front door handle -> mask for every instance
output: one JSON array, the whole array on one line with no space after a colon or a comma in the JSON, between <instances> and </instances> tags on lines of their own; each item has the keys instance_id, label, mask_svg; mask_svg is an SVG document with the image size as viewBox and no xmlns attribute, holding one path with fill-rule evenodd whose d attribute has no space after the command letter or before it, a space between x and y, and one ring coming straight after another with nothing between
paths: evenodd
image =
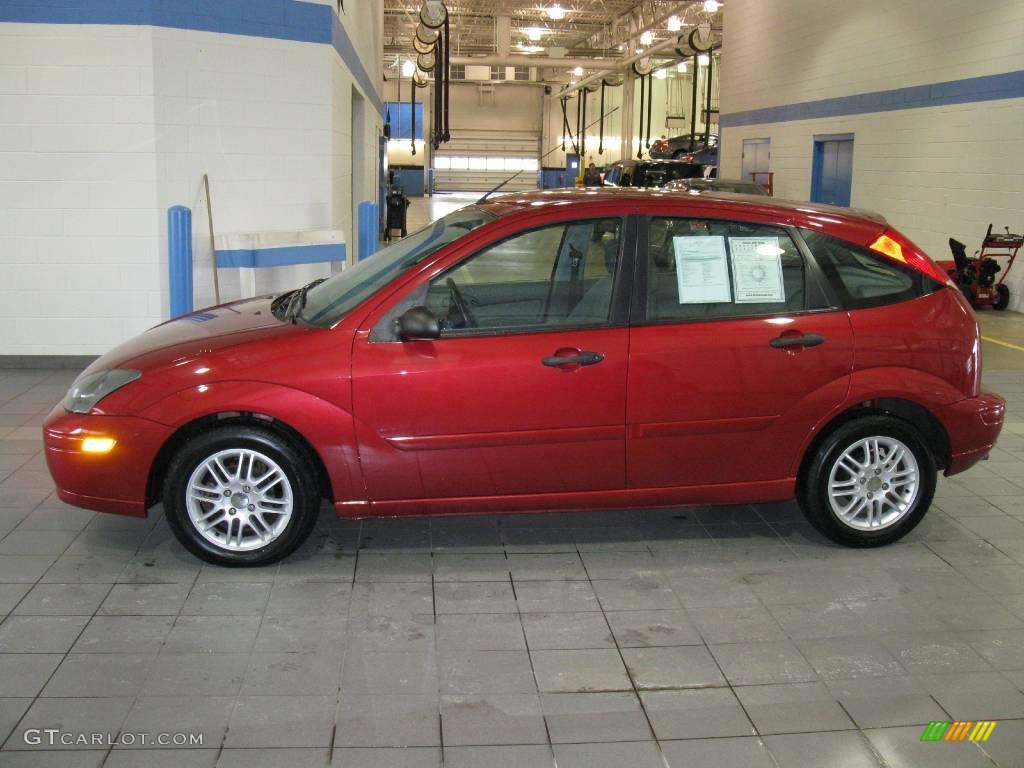
<instances>
[{"instance_id":1,"label":"front door handle","mask_svg":"<svg viewBox=\"0 0 1024 768\"><path fill-rule=\"evenodd\" d=\"M584 366L597 364L604 360L604 355L598 352L586 351L582 351L574 355L557 355L542 358L542 364L551 367L576 366Z\"/></svg>"},{"instance_id":2,"label":"front door handle","mask_svg":"<svg viewBox=\"0 0 1024 768\"><path fill-rule=\"evenodd\" d=\"M821 345L825 340L822 335L814 333L788 336L784 335L775 338L769 341L770 347L777 348L804 347L811 347Z\"/></svg>"}]
</instances>

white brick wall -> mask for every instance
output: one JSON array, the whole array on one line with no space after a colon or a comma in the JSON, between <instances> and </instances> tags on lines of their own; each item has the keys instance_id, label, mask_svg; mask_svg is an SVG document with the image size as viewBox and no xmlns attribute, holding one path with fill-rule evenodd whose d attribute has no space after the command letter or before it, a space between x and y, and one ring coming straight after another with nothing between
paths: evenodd
<instances>
[{"instance_id":1,"label":"white brick wall","mask_svg":"<svg viewBox=\"0 0 1024 768\"><path fill-rule=\"evenodd\" d=\"M731 0L726 13L721 99L723 114L897 88L1024 70L1024 4L1016 0L992 0L971 4L928 0L843 2L832 0L810 3L797 0ZM956 237L975 251L989 223L1020 232L1024 225L1024 98L727 128L723 131L722 176L740 174L743 138L770 137L776 197L807 200L810 195L813 136L834 133L854 133L852 205L878 211L935 258L950 259L947 238ZM1024 263L1011 272L1011 307L1024 310Z\"/></svg>"},{"instance_id":2,"label":"white brick wall","mask_svg":"<svg viewBox=\"0 0 1024 768\"><path fill-rule=\"evenodd\" d=\"M350 255L356 248L351 218L351 74L330 45L151 27L1 23L0 36L0 355L97 354L168 317L166 209L179 203L193 208L196 307L213 302L202 173L210 173L217 233L340 227L345 231ZM378 48L371 49L354 23L379 31L379 0L355 3L345 22L372 78L380 72ZM262 290L289 287L328 272L326 264L260 271L258 286ZM364 134L367 169L375 167L375 138L382 122L369 100ZM234 270L221 270L222 300L239 295ZM375 180L366 179L365 199L373 199Z\"/></svg>"},{"instance_id":3,"label":"white brick wall","mask_svg":"<svg viewBox=\"0 0 1024 768\"><path fill-rule=\"evenodd\" d=\"M161 320L161 277L157 261L157 162L154 145L152 74L152 32L147 28L1 24L0 29L0 328L0 354L87 354L105 349Z\"/></svg>"}]
</instances>

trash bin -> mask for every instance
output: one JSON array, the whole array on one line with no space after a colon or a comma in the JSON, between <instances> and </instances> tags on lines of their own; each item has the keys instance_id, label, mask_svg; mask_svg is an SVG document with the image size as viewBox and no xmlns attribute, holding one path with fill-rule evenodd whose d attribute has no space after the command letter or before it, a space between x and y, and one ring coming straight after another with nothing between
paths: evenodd
<instances>
[{"instance_id":1,"label":"trash bin","mask_svg":"<svg viewBox=\"0 0 1024 768\"><path fill-rule=\"evenodd\" d=\"M387 207L384 240L389 242L392 238L392 229L398 229L402 237L407 236L407 208L411 203L400 188L390 191L385 202Z\"/></svg>"}]
</instances>

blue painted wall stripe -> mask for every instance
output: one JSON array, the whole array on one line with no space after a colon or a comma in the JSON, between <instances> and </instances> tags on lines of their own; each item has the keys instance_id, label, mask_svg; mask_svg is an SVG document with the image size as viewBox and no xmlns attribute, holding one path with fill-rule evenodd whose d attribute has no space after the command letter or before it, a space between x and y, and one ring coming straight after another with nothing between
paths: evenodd
<instances>
[{"instance_id":1,"label":"blue painted wall stripe","mask_svg":"<svg viewBox=\"0 0 1024 768\"><path fill-rule=\"evenodd\" d=\"M346 260L346 245L339 243L326 243L304 245L275 247L259 249L217 250L217 266L221 268L259 268L330 262L337 261L342 262Z\"/></svg>"},{"instance_id":2,"label":"blue painted wall stripe","mask_svg":"<svg viewBox=\"0 0 1024 768\"><path fill-rule=\"evenodd\" d=\"M379 112L383 116L383 104L373 79L366 70L339 18L330 6L289 0L0 0L0 22L28 23L150 26L332 45L364 93Z\"/></svg>"},{"instance_id":3,"label":"blue painted wall stripe","mask_svg":"<svg viewBox=\"0 0 1024 768\"><path fill-rule=\"evenodd\" d=\"M789 104L721 115L720 123L723 128L854 115L1016 98L1024 98L1024 70L1006 73L853 95L800 103Z\"/></svg>"}]
</instances>

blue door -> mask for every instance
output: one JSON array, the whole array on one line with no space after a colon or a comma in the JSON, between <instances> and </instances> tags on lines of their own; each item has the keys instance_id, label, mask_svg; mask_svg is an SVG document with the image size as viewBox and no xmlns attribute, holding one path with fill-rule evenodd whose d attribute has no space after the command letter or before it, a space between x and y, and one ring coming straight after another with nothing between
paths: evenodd
<instances>
[{"instance_id":1,"label":"blue door","mask_svg":"<svg viewBox=\"0 0 1024 768\"><path fill-rule=\"evenodd\" d=\"M841 206L849 206L851 198L852 176L853 139L852 135L815 137L812 174L811 201Z\"/></svg>"}]
</instances>

